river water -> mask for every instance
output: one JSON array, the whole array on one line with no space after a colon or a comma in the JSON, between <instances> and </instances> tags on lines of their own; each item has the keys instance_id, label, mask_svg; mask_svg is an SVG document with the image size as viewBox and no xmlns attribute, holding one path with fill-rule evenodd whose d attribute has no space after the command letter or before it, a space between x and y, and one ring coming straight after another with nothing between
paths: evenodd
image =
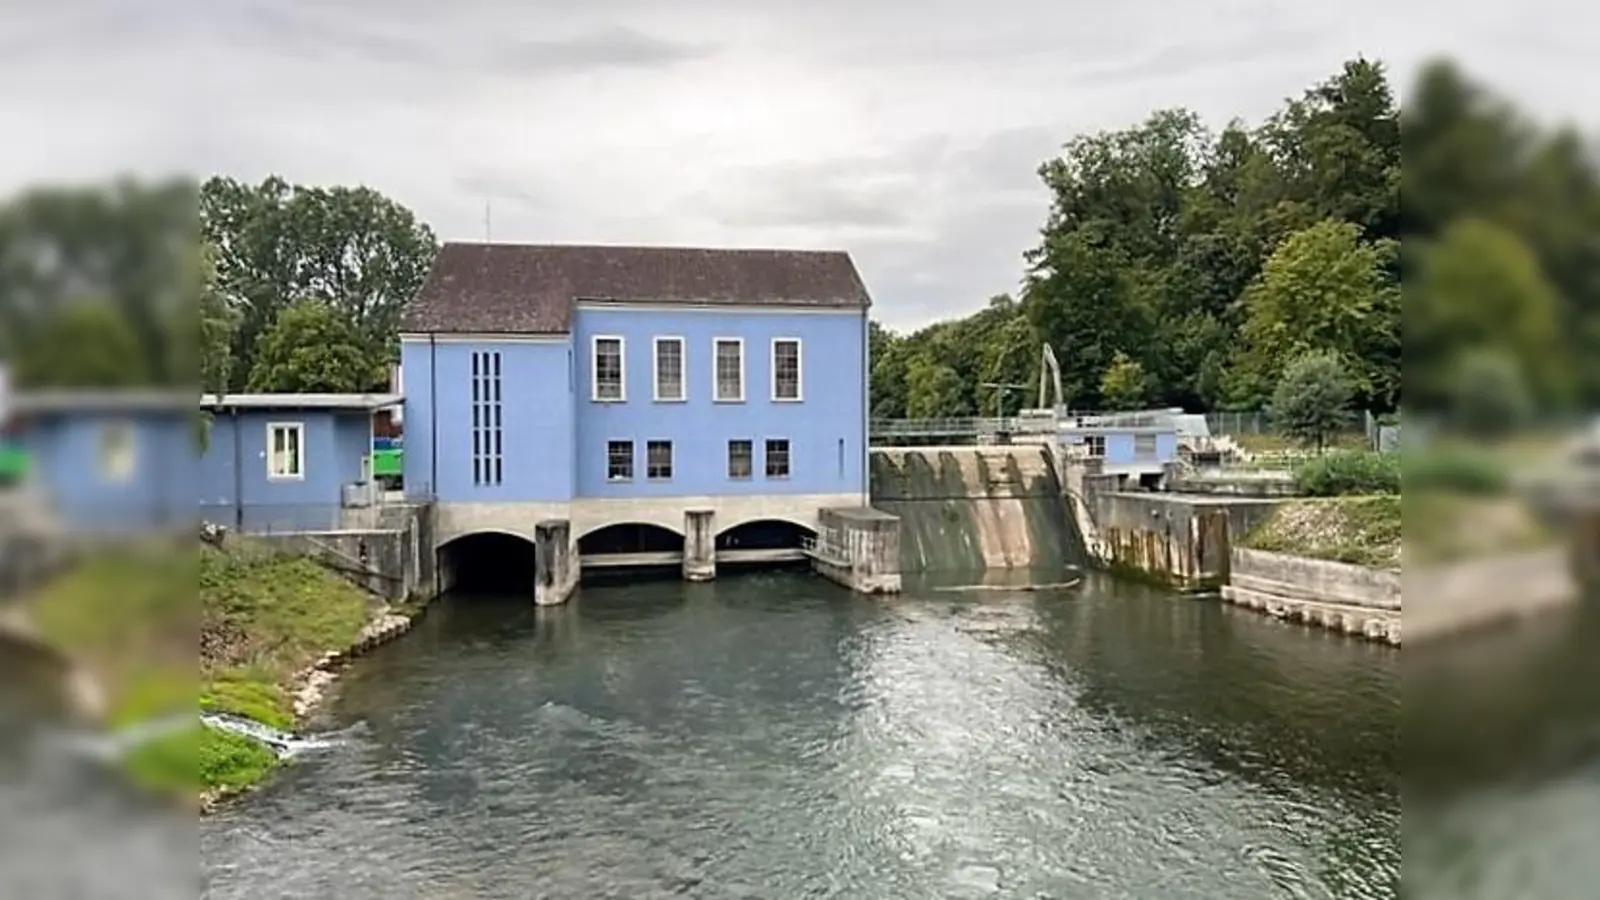
<instances>
[{"instance_id":1,"label":"river water","mask_svg":"<svg viewBox=\"0 0 1600 900\"><path fill-rule=\"evenodd\" d=\"M1285 625L1219 604L1182 599L1092 576L1073 589L955 593L916 583L900 599L861 599L805 573L757 573L694 586L672 581L586 588L571 606L539 611L520 598L452 598L440 603L415 631L352 667L318 725L339 737L336 747L303 758L262 791L202 822L201 845L206 897L451 898L1100 898L1395 897L1401 869L1399 668L1397 651Z\"/></svg>"}]
</instances>

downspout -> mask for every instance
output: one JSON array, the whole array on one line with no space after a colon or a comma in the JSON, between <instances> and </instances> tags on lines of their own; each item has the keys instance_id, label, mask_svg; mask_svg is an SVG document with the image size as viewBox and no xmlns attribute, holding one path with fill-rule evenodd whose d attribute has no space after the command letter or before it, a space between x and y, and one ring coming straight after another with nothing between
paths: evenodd
<instances>
[{"instance_id":1,"label":"downspout","mask_svg":"<svg viewBox=\"0 0 1600 900\"><path fill-rule=\"evenodd\" d=\"M437 460L438 442L436 389L437 385L436 370L436 343L435 336L431 331L429 335L430 353L430 442L430 492L436 499L438 490L438 469Z\"/></svg>"},{"instance_id":2,"label":"downspout","mask_svg":"<svg viewBox=\"0 0 1600 900\"><path fill-rule=\"evenodd\" d=\"M862 445L862 507L871 506L870 485L870 421L871 415L870 398L871 365L870 344L870 305L863 306L862 354L863 365L861 433Z\"/></svg>"},{"instance_id":3,"label":"downspout","mask_svg":"<svg viewBox=\"0 0 1600 900\"><path fill-rule=\"evenodd\" d=\"M236 532L243 532L242 457L242 436L239 419L239 409L236 407L230 411L230 417L232 421L232 433L234 464L234 487L233 487L235 514L234 528ZM268 446L267 451L270 455L272 447Z\"/></svg>"},{"instance_id":4,"label":"downspout","mask_svg":"<svg viewBox=\"0 0 1600 900\"><path fill-rule=\"evenodd\" d=\"M430 487L430 516L436 514L438 487L437 480L438 466L437 462L438 454L437 407L436 398L437 379L436 354L436 336L431 330L429 334L430 356L429 376L430 386ZM442 592L442 578L440 570L440 555L437 547L430 547L429 551L433 558L432 568L434 575L433 596L438 597ZM430 524L427 530L430 544L434 542L434 525ZM432 522L436 523L437 519L433 517Z\"/></svg>"}]
</instances>

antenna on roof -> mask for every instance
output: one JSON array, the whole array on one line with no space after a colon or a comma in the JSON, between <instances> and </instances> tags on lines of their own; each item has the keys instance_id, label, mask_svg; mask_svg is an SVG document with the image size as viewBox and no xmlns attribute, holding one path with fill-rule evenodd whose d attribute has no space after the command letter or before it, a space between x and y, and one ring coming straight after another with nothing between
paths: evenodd
<instances>
[{"instance_id":1,"label":"antenna on roof","mask_svg":"<svg viewBox=\"0 0 1600 900\"><path fill-rule=\"evenodd\" d=\"M491 242L491 200L485 197L484 206L484 216L485 242Z\"/></svg>"}]
</instances>

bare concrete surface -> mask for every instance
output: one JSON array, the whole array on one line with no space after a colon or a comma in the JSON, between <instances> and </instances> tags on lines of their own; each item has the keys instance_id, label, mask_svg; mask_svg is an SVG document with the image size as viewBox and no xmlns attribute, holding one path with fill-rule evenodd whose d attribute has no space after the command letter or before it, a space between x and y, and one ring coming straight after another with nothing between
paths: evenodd
<instances>
[{"instance_id":1,"label":"bare concrete surface","mask_svg":"<svg viewBox=\"0 0 1600 900\"><path fill-rule=\"evenodd\" d=\"M1406 630L1415 638L1428 639L1471 630L1565 607L1577 601L1579 592L1566 547L1483 558L1434 568L1404 570L1402 577L1402 592L1409 597L1404 618Z\"/></svg>"}]
</instances>

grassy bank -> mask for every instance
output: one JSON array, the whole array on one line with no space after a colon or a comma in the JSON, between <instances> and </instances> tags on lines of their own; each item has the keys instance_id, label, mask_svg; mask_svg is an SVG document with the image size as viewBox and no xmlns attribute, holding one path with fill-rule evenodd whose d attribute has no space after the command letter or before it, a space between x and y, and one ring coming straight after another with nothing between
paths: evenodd
<instances>
[{"instance_id":1,"label":"grassy bank","mask_svg":"<svg viewBox=\"0 0 1600 900\"><path fill-rule=\"evenodd\" d=\"M248 717L283 730L293 726L293 693L296 679L326 652L347 649L367 620L371 599L368 594L312 560L299 556L280 554L244 538L230 537L222 549L202 544L199 557L200 708ZM213 729L201 729L198 768L201 788L231 790L256 782L277 762L273 754L253 741Z\"/></svg>"},{"instance_id":2,"label":"grassy bank","mask_svg":"<svg viewBox=\"0 0 1600 900\"><path fill-rule=\"evenodd\" d=\"M1378 495L1302 499L1283 503L1247 533L1240 546L1381 568L1397 568L1401 565L1402 523L1401 497L1394 495Z\"/></svg>"},{"instance_id":3,"label":"grassy bank","mask_svg":"<svg viewBox=\"0 0 1600 900\"><path fill-rule=\"evenodd\" d=\"M107 722L114 727L193 709L195 692L194 643L196 623L194 602L195 557L170 544L153 544L93 554L37 591L30 599L28 614L41 639L86 668L103 692ZM137 781L159 791L182 791L195 786L195 739L169 735L142 745L124 761L130 775Z\"/></svg>"},{"instance_id":4,"label":"grassy bank","mask_svg":"<svg viewBox=\"0 0 1600 900\"><path fill-rule=\"evenodd\" d=\"M243 715L281 729L293 726L293 695L296 677L328 651L347 649L367 620L370 595L307 558L281 554L245 538L231 537L224 548L166 543L98 552L83 559L33 594L27 614L40 637L88 670L103 692L107 724L114 728L165 715L194 711L197 694L201 708ZM190 794L242 788L263 778L277 762L274 753L254 741L198 724L147 741L129 753L123 763L132 779L160 792ZM197 684L195 642L199 635L199 676Z\"/></svg>"}]
</instances>

